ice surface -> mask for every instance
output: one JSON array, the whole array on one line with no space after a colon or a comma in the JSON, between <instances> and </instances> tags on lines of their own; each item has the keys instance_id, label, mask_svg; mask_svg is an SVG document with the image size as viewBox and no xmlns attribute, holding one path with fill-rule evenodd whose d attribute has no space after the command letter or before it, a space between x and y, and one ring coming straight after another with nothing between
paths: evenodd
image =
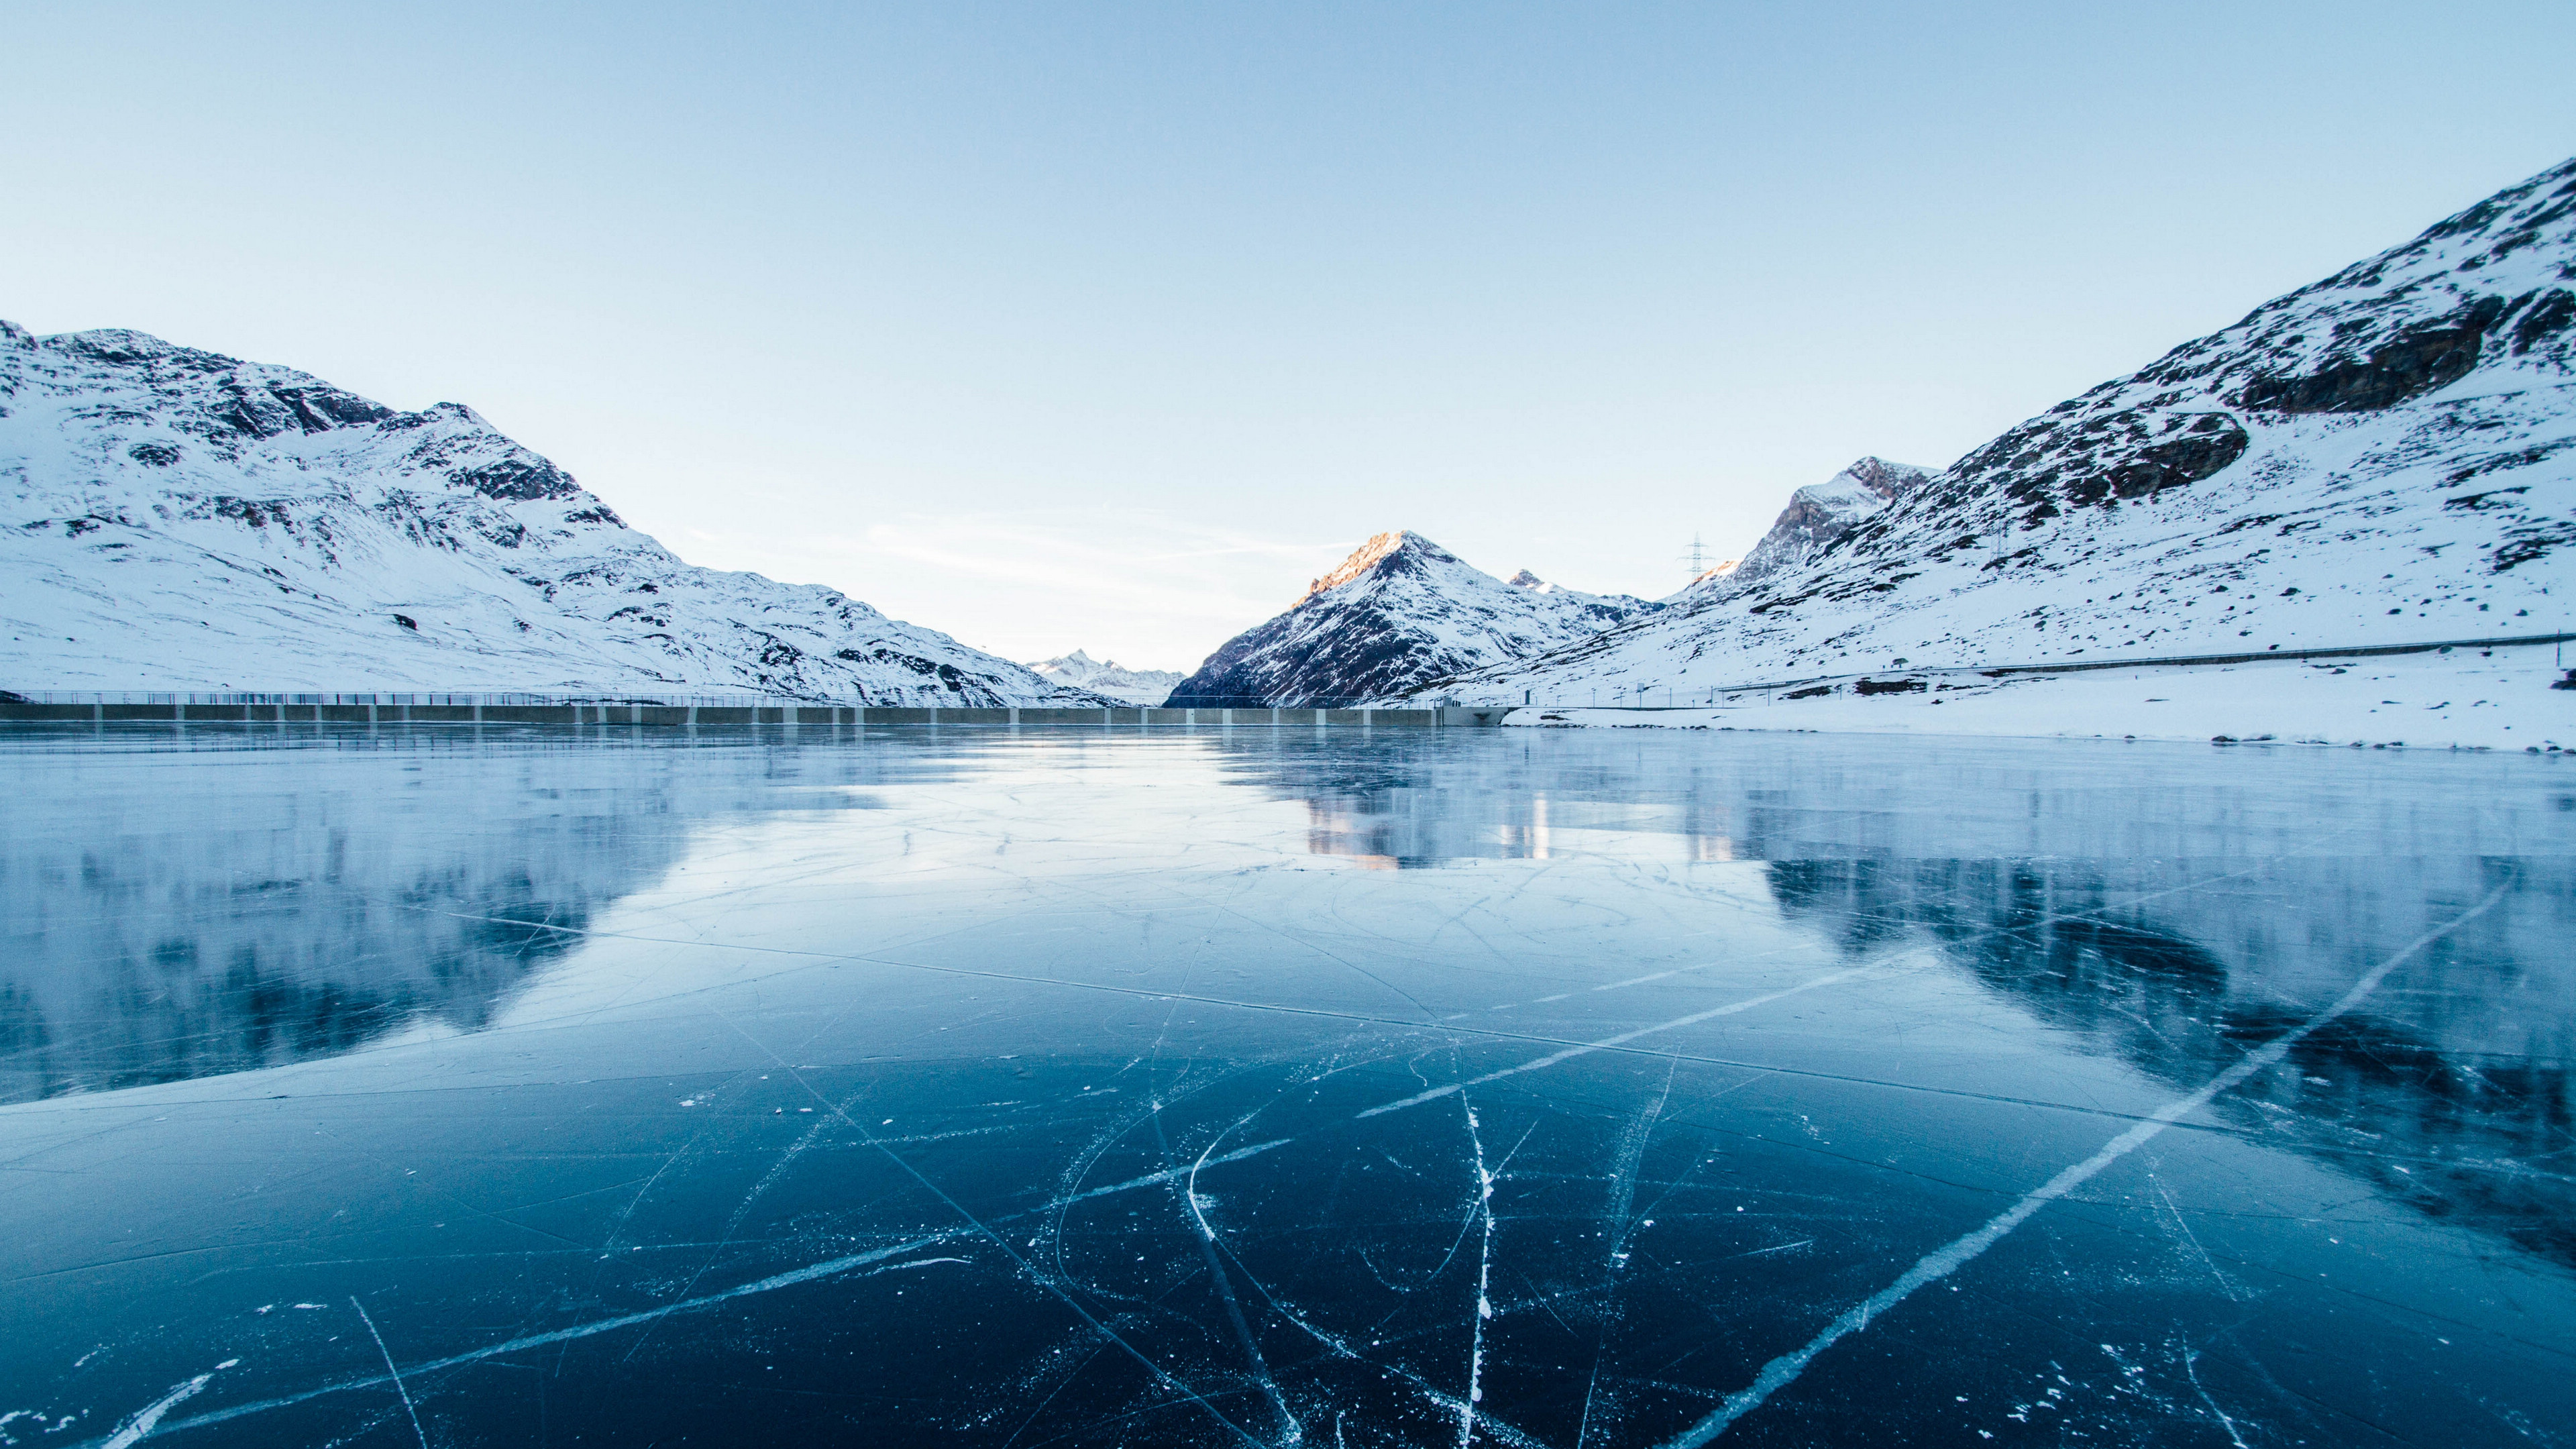
<instances>
[{"instance_id":1,"label":"ice surface","mask_svg":"<svg viewBox=\"0 0 2576 1449\"><path fill-rule=\"evenodd\" d=\"M338 732L189 726L0 735L0 1093L0 1439L27 1444L983 1443L987 1444L2524 1443L2576 1423L2576 1220L2567 1065L2576 1037L2576 767L2546 756L1655 731L960 730Z\"/></svg>"}]
</instances>

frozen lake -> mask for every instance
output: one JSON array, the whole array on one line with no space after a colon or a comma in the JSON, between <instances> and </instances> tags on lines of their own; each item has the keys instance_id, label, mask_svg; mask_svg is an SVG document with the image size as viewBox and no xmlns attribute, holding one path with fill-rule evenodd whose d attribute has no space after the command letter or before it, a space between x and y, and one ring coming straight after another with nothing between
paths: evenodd
<instances>
[{"instance_id":1,"label":"frozen lake","mask_svg":"<svg viewBox=\"0 0 2576 1449\"><path fill-rule=\"evenodd\" d=\"M2576 766L2529 755L1614 731L812 730L801 737L436 730L330 733L167 728L0 734L0 1443L25 1445L790 1444L1158 1445L2192 1444L2566 1443L2576 1422Z\"/></svg>"}]
</instances>

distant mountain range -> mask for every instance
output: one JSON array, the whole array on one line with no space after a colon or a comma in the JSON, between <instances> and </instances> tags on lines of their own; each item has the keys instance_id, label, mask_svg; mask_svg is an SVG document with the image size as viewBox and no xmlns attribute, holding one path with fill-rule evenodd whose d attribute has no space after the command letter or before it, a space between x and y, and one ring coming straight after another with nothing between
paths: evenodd
<instances>
[{"instance_id":1,"label":"distant mountain range","mask_svg":"<svg viewBox=\"0 0 2576 1449\"><path fill-rule=\"evenodd\" d=\"M1310 588L1289 610L1229 640L1169 694L1171 706L1305 705L1391 697L1466 671L1525 658L1594 634L1654 606L1632 596L1587 594L1546 583L1525 570L1508 583L1474 568L1421 535L1401 530L1374 536Z\"/></svg>"},{"instance_id":2,"label":"distant mountain range","mask_svg":"<svg viewBox=\"0 0 2576 1449\"><path fill-rule=\"evenodd\" d=\"M0 646L0 684L19 688L367 691L739 692L851 703L993 705L1103 701L825 588L692 567L632 528L565 472L454 402L402 413L289 369L237 360L124 330L39 337L0 321Z\"/></svg>"},{"instance_id":3,"label":"distant mountain range","mask_svg":"<svg viewBox=\"0 0 2576 1449\"><path fill-rule=\"evenodd\" d=\"M0 491L18 510L0 526L0 685L42 688L730 690L853 702L1283 704L1455 697L1474 704L1676 698L1743 683L1879 671L2123 660L2537 635L2569 628L2576 496L2576 167L2572 160L2021 424L1939 472L1870 458L1797 493L1753 550L1659 603L1491 576L1409 530L1378 534L1279 615L1231 639L1185 679L1069 655L1025 668L884 615L833 590L692 568L632 529L569 476L455 403L401 414L300 374L110 330L41 338L0 322Z\"/></svg>"},{"instance_id":4,"label":"distant mountain range","mask_svg":"<svg viewBox=\"0 0 2576 1449\"><path fill-rule=\"evenodd\" d=\"M1028 668L1043 678L1064 687L1088 691L1123 703L1146 706L1158 706L1185 677L1176 671L1126 669L1113 661L1093 661L1084 650L1076 650L1071 654L1029 664Z\"/></svg>"}]
</instances>

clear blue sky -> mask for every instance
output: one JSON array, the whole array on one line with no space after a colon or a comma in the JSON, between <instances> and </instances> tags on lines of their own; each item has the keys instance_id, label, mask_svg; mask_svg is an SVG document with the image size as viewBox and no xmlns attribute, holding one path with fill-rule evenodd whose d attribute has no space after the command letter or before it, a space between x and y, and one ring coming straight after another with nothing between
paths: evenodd
<instances>
[{"instance_id":1,"label":"clear blue sky","mask_svg":"<svg viewBox=\"0 0 2576 1449\"><path fill-rule=\"evenodd\" d=\"M2576 151L2576 4L2230 4L1918 5L467 6L0 5L0 314L45 332L114 325L307 370L397 406L467 401L693 561L837 585L894 613L1023 659L1081 646L1141 666L1187 667L1375 530L1411 526L1499 575L1524 567L1582 588L1667 593L1694 530L1729 554L1756 538L1789 493L1865 453L1941 465L2003 428Z\"/></svg>"}]
</instances>

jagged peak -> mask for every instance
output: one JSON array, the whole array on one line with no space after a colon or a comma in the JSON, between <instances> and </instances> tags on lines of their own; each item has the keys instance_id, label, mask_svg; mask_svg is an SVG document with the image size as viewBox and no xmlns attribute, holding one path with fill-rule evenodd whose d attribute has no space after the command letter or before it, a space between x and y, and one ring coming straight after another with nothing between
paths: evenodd
<instances>
[{"instance_id":1,"label":"jagged peak","mask_svg":"<svg viewBox=\"0 0 2576 1449\"><path fill-rule=\"evenodd\" d=\"M1870 454L1845 467L1822 487L1829 491L1846 484L1864 489L1884 500L1892 500L1898 495L1936 476L1938 470L1894 462Z\"/></svg>"},{"instance_id":2,"label":"jagged peak","mask_svg":"<svg viewBox=\"0 0 2576 1449\"><path fill-rule=\"evenodd\" d=\"M127 328L100 328L45 336L40 344L58 350L109 362L130 362L169 356L185 350L149 333Z\"/></svg>"},{"instance_id":3,"label":"jagged peak","mask_svg":"<svg viewBox=\"0 0 2576 1449\"><path fill-rule=\"evenodd\" d=\"M1455 561L1455 556L1426 538L1409 530L1397 530L1374 535L1356 549L1331 572L1311 582L1300 602L1359 580L1399 555L1412 555L1439 561Z\"/></svg>"},{"instance_id":4,"label":"jagged peak","mask_svg":"<svg viewBox=\"0 0 2576 1449\"><path fill-rule=\"evenodd\" d=\"M1525 567L1506 582L1511 586L1528 589L1544 588L1547 582Z\"/></svg>"}]
</instances>

